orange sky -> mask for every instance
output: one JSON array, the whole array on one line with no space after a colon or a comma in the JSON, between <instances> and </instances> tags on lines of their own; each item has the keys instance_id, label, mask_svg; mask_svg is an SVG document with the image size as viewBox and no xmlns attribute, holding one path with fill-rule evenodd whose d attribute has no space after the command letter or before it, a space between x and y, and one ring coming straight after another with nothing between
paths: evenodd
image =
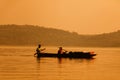
<instances>
[{"instance_id":1,"label":"orange sky","mask_svg":"<svg viewBox=\"0 0 120 80\"><path fill-rule=\"evenodd\" d=\"M62 29L69 31L72 31L77 32L80 34L97 34L101 33L110 32L118 30L120 30L120 0L0 0L0 24L29 24L42 26L55 28Z\"/></svg>"}]
</instances>

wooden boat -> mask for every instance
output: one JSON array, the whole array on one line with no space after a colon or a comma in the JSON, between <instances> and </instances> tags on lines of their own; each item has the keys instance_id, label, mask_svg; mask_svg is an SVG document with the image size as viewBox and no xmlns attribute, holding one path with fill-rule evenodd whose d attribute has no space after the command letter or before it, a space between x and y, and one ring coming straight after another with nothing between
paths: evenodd
<instances>
[{"instance_id":1,"label":"wooden boat","mask_svg":"<svg viewBox=\"0 0 120 80\"><path fill-rule=\"evenodd\" d=\"M37 57L39 58L40 57L51 57L64 58L92 58L92 57L97 55L91 52L70 52L68 53L59 54L53 53L37 53Z\"/></svg>"}]
</instances>

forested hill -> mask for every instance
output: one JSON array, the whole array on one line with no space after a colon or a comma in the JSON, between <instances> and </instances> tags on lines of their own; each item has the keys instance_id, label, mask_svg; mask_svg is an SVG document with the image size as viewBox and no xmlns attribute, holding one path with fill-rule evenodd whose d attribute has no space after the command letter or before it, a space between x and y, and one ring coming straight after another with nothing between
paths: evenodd
<instances>
[{"instance_id":1,"label":"forested hill","mask_svg":"<svg viewBox=\"0 0 120 80\"><path fill-rule=\"evenodd\" d=\"M103 34L97 35L80 35L74 32L70 32L62 30L50 28L40 27L41 26L25 25L0 25L0 45L8 45L15 46L13 45L20 46L25 45L27 46L36 45L40 43L41 43L46 46L73 46L90 47L120 47L120 31Z\"/></svg>"}]
</instances>

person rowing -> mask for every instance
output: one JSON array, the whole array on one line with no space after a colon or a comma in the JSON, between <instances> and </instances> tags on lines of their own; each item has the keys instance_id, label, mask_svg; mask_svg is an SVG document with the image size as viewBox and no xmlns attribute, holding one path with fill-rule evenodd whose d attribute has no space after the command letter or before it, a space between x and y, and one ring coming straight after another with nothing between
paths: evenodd
<instances>
[{"instance_id":1,"label":"person rowing","mask_svg":"<svg viewBox=\"0 0 120 80\"><path fill-rule=\"evenodd\" d=\"M58 55L66 53L68 51L64 50L61 46L60 48L59 46Z\"/></svg>"},{"instance_id":2,"label":"person rowing","mask_svg":"<svg viewBox=\"0 0 120 80\"><path fill-rule=\"evenodd\" d=\"M39 44L36 50L36 54L35 52L34 57L35 55L40 56L41 52L45 50L46 48L41 49L41 44Z\"/></svg>"}]
</instances>

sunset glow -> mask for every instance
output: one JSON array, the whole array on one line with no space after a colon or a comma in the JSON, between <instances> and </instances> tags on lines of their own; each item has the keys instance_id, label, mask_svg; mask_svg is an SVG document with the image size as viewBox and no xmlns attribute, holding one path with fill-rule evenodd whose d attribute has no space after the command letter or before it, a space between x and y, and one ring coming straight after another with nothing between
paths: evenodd
<instances>
[{"instance_id":1,"label":"sunset glow","mask_svg":"<svg viewBox=\"0 0 120 80\"><path fill-rule=\"evenodd\" d=\"M80 34L96 34L110 32L116 31L120 29L120 1L118 0L0 0L0 24L26 24L43 26L48 27L56 28L65 30L70 31L78 32Z\"/></svg>"}]
</instances>

